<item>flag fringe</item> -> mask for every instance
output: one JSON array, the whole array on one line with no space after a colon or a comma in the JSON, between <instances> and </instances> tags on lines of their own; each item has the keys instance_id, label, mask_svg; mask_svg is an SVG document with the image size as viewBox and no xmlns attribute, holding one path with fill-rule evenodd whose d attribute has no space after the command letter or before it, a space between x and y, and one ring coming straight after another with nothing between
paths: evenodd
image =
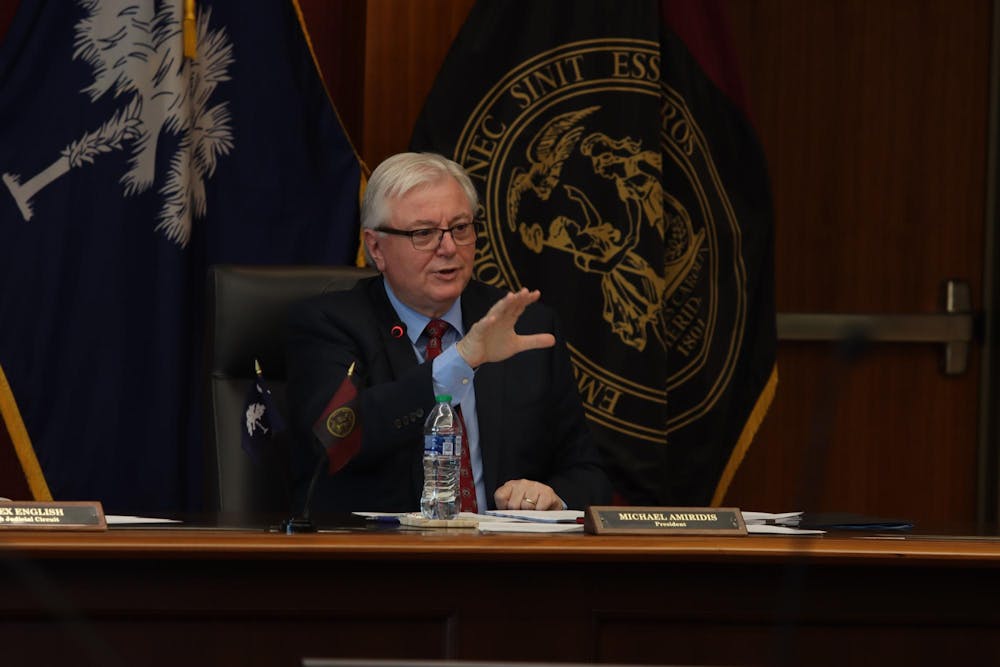
<instances>
[{"instance_id":1,"label":"flag fringe","mask_svg":"<svg viewBox=\"0 0 1000 667\"><path fill-rule=\"evenodd\" d=\"M778 382L777 364L772 367L769 378L757 400L742 430L738 441L732 451L718 483L711 501L711 506L717 507L722 504L729 487L749 448L759 427L767 413L775 395Z\"/></svg>"},{"instance_id":2,"label":"flag fringe","mask_svg":"<svg viewBox=\"0 0 1000 667\"><path fill-rule=\"evenodd\" d=\"M5 423L26 480L35 501L52 501L53 499L28 435L9 384L1 366L0 368L0 417Z\"/></svg>"},{"instance_id":3,"label":"flag fringe","mask_svg":"<svg viewBox=\"0 0 1000 667\"><path fill-rule=\"evenodd\" d=\"M189 59L195 59L197 56L197 32L196 17L195 0L185 0L183 22L182 26L183 40L183 48L184 56Z\"/></svg>"}]
</instances>

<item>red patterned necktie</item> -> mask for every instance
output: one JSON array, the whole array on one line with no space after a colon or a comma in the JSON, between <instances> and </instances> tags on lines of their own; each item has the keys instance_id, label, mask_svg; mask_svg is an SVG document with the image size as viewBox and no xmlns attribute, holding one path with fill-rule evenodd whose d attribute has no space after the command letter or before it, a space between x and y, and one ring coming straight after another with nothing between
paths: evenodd
<instances>
[{"instance_id":1,"label":"red patterned necktie","mask_svg":"<svg viewBox=\"0 0 1000 667\"><path fill-rule=\"evenodd\" d=\"M460 461L460 477L461 511L477 513L478 507L469 451L467 431L460 407L456 407L456 411L462 428L463 438ZM425 353L425 360L430 361L437 357L442 351L442 337L450 325L445 321L438 319L433 319L426 326L424 332L428 337Z\"/></svg>"}]
</instances>

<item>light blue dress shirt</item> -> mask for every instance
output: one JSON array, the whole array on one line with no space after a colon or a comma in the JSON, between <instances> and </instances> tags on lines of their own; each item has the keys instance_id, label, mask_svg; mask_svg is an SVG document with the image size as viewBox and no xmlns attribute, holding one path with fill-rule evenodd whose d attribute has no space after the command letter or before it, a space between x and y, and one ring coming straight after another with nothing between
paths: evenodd
<instances>
[{"instance_id":1,"label":"light blue dress shirt","mask_svg":"<svg viewBox=\"0 0 1000 667\"><path fill-rule=\"evenodd\" d=\"M452 396L452 406L461 405L462 415L466 428L465 443L468 448L479 510L484 512L487 507L481 451L479 445L479 433L474 384L474 371L460 355L454 345L464 334L461 312L461 298L440 318L452 326L442 336L442 353L433 360L432 374L435 395L447 394ZM419 360L423 362L428 337L424 333L424 329L431 319L417 312L399 300L392 290L387 281L383 281L390 302L406 328L406 333Z\"/></svg>"}]
</instances>

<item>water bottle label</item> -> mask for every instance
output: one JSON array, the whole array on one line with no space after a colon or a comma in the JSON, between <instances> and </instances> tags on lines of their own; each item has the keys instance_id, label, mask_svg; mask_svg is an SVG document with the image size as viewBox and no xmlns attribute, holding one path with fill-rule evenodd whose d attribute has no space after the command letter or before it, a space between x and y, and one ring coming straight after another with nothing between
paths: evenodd
<instances>
[{"instance_id":1,"label":"water bottle label","mask_svg":"<svg viewBox=\"0 0 1000 667\"><path fill-rule=\"evenodd\" d=\"M461 447L461 435L424 435L424 455L456 456L460 455Z\"/></svg>"}]
</instances>

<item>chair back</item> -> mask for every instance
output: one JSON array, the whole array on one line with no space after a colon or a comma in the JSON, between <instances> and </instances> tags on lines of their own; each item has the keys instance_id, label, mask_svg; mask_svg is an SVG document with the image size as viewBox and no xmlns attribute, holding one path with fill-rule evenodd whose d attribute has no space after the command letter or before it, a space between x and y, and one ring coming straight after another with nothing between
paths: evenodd
<instances>
[{"instance_id":1,"label":"chair back","mask_svg":"<svg viewBox=\"0 0 1000 667\"><path fill-rule=\"evenodd\" d=\"M375 275L373 269L344 266L278 266L216 265L209 268L207 295L208 319L208 423L205 447L205 509L230 513L251 514L291 511L291 499L288 475L288 432L276 439L256 462L241 446L246 398L255 376L254 359L259 361L265 382L272 392L275 407L283 417L288 415L285 399L287 322L289 307L294 303L325 292L350 289L360 278Z\"/></svg>"}]
</instances>

